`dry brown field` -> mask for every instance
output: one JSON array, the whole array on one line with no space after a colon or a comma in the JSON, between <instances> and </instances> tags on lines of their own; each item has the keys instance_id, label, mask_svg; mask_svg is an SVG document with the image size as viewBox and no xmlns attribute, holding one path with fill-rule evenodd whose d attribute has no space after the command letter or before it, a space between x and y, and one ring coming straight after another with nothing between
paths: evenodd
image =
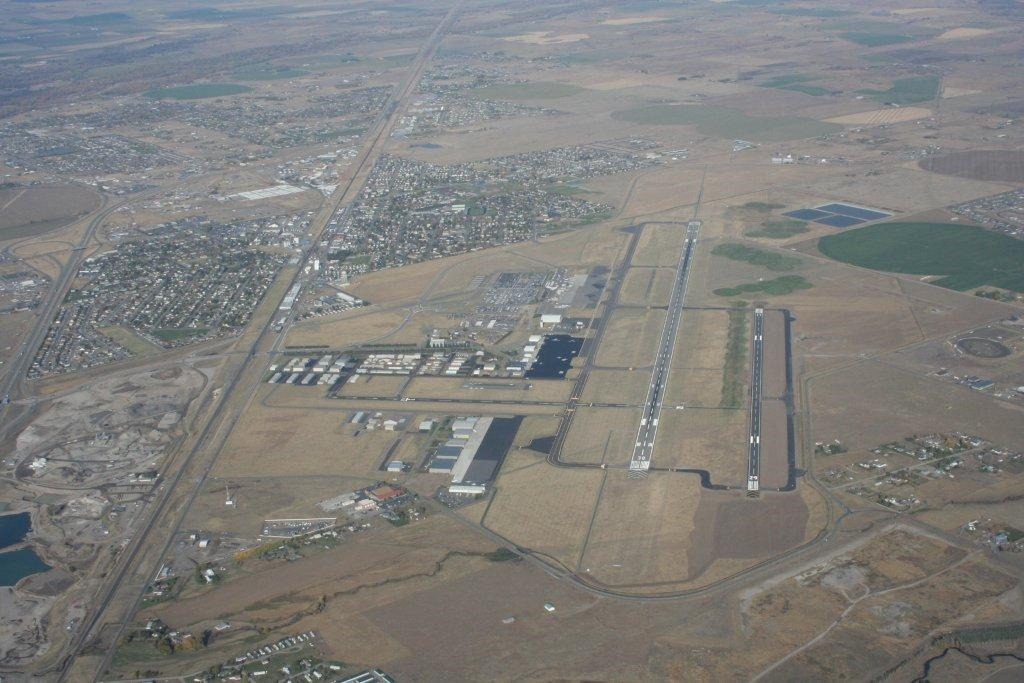
<instances>
[{"instance_id":1,"label":"dry brown field","mask_svg":"<svg viewBox=\"0 0 1024 683\"><path fill-rule=\"evenodd\" d=\"M645 266L650 267L668 267L675 268L680 258L682 245L685 234L685 224L665 224L651 223L643 226L641 235L635 252L630 264L635 267Z\"/></svg>"},{"instance_id":2,"label":"dry brown field","mask_svg":"<svg viewBox=\"0 0 1024 683\"><path fill-rule=\"evenodd\" d=\"M744 485L746 480L747 448L749 439L748 414L747 410L730 410L690 408L683 410L663 410L658 429L658 435L652 461L655 466L703 469L709 471L713 483L734 486Z\"/></svg>"},{"instance_id":3,"label":"dry brown field","mask_svg":"<svg viewBox=\"0 0 1024 683\"><path fill-rule=\"evenodd\" d=\"M419 329L419 325L412 324L406 325L403 329L404 334L394 334L406 320L407 316L406 312L398 310L379 310L372 308L367 310L356 309L334 316L329 316L300 323L289 330L286 340L287 345L296 347L309 346L324 346L335 349L371 342L386 337L390 342L399 343L418 342L424 338Z\"/></svg>"},{"instance_id":4,"label":"dry brown field","mask_svg":"<svg viewBox=\"0 0 1024 683\"><path fill-rule=\"evenodd\" d=\"M496 491L483 519L484 526L517 544L548 555L569 566L574 568L582 551L591 517L601 490L606 471L595 469L561 469L550 466L540 455L528 450L515 450L510 453L495 484Z\"/></svg>"},{"instance_id":5,"label":"dry brown field","mask_svg":"<svg viewBox=\"0 0 1024 683\"><path fill-rule=\"evenodd\" d=\"M630 370L622 369L592 369L580 399L582 403L593 402L642 404L649 388L651 377L650 371L643 369Z\"/></svg>"},{"instance_id":6,"label":"dry brown field","mask_svg":"<svg viewBox=\"0 0 1024 683\"><path fill-rule=\"evenodd\" d=\"M594 361L596 365L617 368L635 368L651 364L654 359L661 334L665 324L666 312L661 309L646 309L616 308L611 314L600 346Z\"/></svg>"},{"instance_id":7,"label":"dry brown field","mask_svg":"<svg viewBox=\"0 0 1024 683\"><path fill-rule=\"evenodd\" d=\"M674 281L675 270L668 268L631 267L627 272L625 279L620 288L618 303L622 305L641 306L667 306Z\"/></svg>"},{"instance_id":8,"label":"dry brown field","mask_svg":"<svg viewBox=\"0 0 1024 683\"><path fill-rule=\"evenodd\" d=\"M537 380L531 381L479 378L415 377L409 385L405 395L419 399L442 398L461 398L477 400L516 401L567 401L572 388L572 382L556 380Z\"/></svg>"},{"instance_id":9,"label":"dry brown field","mask_svg":"<svg viewBox=\"0 0 1024 683\"><path fill-rule=\"evenodd\" d=\"M610 465L627 465L631 457L634 442L640 419L640 409L612 408L593 408L585 407L576 409L571 427L563 445L560 456L564 462L606 463Z\"/></svg>"}]
</instances>

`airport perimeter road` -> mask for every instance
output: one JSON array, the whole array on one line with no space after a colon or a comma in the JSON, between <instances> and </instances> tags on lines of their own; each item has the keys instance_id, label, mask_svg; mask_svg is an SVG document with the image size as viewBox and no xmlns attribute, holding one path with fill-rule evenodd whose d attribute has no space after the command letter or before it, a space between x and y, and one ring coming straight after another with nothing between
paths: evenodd
<instances>
[{"instance_id":1,"label":"airport perimeter road","mask_svg":"<svg viewBox=\"0 0 1024 683\"><path fill-rule=\"evenodd\" d=\"M759 489L760 459L761 451L760 439L761 433L761 415L762 393L764 308L757 308L754 313L753 340L751 363L751 385L750 396L751 404L750 411L747 491L749 496L756 496Z\"/></svg>"},{"instance_id":2,"label":"airport perimeter road","mask_svg":"<svg viewBox=\"0 0 1024 683\"><path fill-rule=\"evenodd\" d=\"M646 478L655 445L666 384L670 373L676 338L682 317L683 305L690 267L701 223L697 219L688 223L681 261L677 271L675 283L671 294L668 313L661 337L629 468L629 478Z\"/></svg>"}]
</instances>

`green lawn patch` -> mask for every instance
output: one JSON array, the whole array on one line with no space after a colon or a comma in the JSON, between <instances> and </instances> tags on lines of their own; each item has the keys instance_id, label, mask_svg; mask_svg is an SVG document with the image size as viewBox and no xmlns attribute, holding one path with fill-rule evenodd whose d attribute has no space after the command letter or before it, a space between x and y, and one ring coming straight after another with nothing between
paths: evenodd
<instances>
[{"instance_id":1,"label":"green lawn patch","mask_svg":"<svg viewBox=\"0 0 1024 683\"><path fill-rule=\"evenodd\" d=\"M733 260L747 262L753 265L761 266L773 271L786 271L793 270L799 263L799 259L774 252L770 252L740 244L732 243L725 243L717 246L712 250L712 254Z\"/></svg>"},{"instance_id":2,"label":"green lawn patch","mask_svg":"<svg viewBox=\"0 0 1024 683\"><path fill-rule=\"evenodd\" d=\"M252 88L244 85L229 83L205 83L155 89L144 93L145 96L154 99L168 99L183 100L213 98L251 92Z\"/></svg>"},{"instance_id":3,"label":"green lawn patch","mask_svg":"<svg viewBox=\"0 0 1024 683\"><path fill-rule=\"evenodd\" d=\"M524 83L500 84L471 89L470 94L479 98L501 100L541 100L562 98L582 93L585 89L572 84L547 81L537 81Z\"/></svg>"},{"instance_id":4,"label":"green lawn patch","mask_svg":"<svg viewBox=\"0 0 1024 683\"><path fill-rule=\"evenodd\" d=\"M886 102L902 105L914 104L933 100L937 96L940 82L939 76L926 76L924 77L914 77L895 80L890 88L884 91L867 89L857 91L858 93L868 95L877 101Z\"/></svg>"},{"instance_id":5,"label":"green lawn patch","mask_svg":"<svg viewBox=\"0 0 1024 683\"><path fill-rule=\"evenodd\" d=\"M798 290L813 288L813 285L801 276L793 275L788 275L753 283L747 283L714 290L714 294L721 297L730 297L739 296L746 293L762 293L770 295L786 295Z\"/></svg>"},{"instance_id":6,"label":"green lawn patch","mask_svg":"<svg viewBox=\"0 0 1024 683\"><path fill-rule=\"evenodd\" d=\"M961 291L987 285L1024 293L1024 241L973 226L939 223L895 222L875 225L825 236L818 243L818 248L824 255L839 261L880 271L940 277L933 284Z\"/></svg>"},{"instance_id":7,"label":"green lawn patch","mask_svg":"<svg viewBox=\"0 0 1024 683\"><path fill-rule=\"evenodd\" d=\"M102 334L126 349L132 354L138 356L145 356L160 352L164 349L141 337L128 327L122 326L109 326L98 329Z\"/></svg>"},{"instance_id":8,"label":"green lawn patch","mask_svg":"<svg viewBox=\"0 0 1024 683\"><path fill-rule=\"evenodd\" d=\"M151 331L152 336L164 342L172 342L199 336L205 335L209 332L207 328L165 328Z\"/></svg>"},{"instance_id":9,"label":"green lawn patch","mask_svg":"<svg viewBox=\"0 0 1024 683\"><path fill-rule=\"evenodd\" d=\"M778 220L769 220L764 222L758 227L751 230L746 233L748 236L761 238L778 239L785 239L795 235L805 233L809 231L806 222L793 219L780 219Z\"/></svg>"},{"instance_id":10,"label":"green lawn patch","mask_svg":"<svg viewBox=\"0 0 1024 683\"><path fill-rule=\"evenodd\" d=\"M566 183L554 183L544 187L545 191L554 194L568 196L587 194L595 194L594 192L578 186Z\"/></svg>"},{"instance_id":11,"label":"green lawn patch","mask_svg":"<svg viewBox=\"0 0 1024 683\"><path fill-rule=\"evenodd\" d=\"M842 126L802 117L788 116L776 117L748 115L737 109L713 105L683 105L657 104L614 112L611 118L646 125L696 125L699 133L729 139L743 139L764 142L769 142L810 138L840 131Z\"/></svg>"}]
</instances>

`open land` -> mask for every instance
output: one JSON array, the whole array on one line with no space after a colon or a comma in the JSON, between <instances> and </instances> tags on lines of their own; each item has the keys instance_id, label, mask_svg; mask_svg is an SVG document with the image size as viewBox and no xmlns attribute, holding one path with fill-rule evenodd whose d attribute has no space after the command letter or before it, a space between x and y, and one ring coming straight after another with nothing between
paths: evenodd
<instances>
[{"instance_id":1,"label":"open land","mask_svg":"<svg viewBox=\"0 0 1024 683\"><path fill-rule=\"evenodd\" d=\"M1022 645L1024 411L1024 269L1020 115L1022 19L1008 3L909 5L874 0L839 9L785 1L563 6L534 2L346 2L189 8L100 0L90 3L14 3L0 30L0 318L0 525L16 517L29 527L10 544L0 601L0 675L11 680L340 679L377 667L396 680L686 680L967 679L1014 675Z\"/></svg>"}]
</instances>

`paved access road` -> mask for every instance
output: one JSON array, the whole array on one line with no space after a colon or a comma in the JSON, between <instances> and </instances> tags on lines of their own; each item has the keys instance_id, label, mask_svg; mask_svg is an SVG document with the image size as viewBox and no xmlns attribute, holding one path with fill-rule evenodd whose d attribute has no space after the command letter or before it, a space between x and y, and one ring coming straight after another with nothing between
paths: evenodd
<instances>
[{"instance_id":1,"label":"paved access road","mask_svg":"<svg viewBox=\"0 0 1024 683\"><path fill-rule=\"evenodd\" d=\"M646 398L630 464L630 477L637 478L645 476L650 467L652 454L654 450L661 413L665 387L669 376L674 349L683 311L683 304L690 267L701 223L696 220L688 222L682 256L671 295L666 321L663 330Z\"/></svg>"}]
</instances>

